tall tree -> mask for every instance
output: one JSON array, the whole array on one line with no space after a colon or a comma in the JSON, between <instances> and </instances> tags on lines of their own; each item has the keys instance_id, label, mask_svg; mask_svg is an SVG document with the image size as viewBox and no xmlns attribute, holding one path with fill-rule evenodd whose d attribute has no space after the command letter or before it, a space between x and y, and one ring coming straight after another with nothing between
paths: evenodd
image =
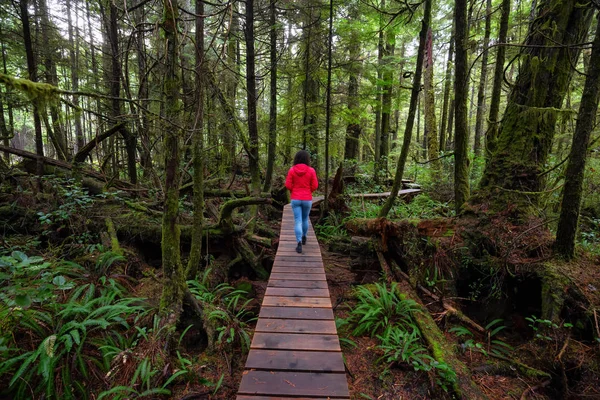
<instances>
[{"instance_id":1,"label":"tall tree","mask_svg":"<svg viewBox=\"0 0 600 400\"><path fill-rule=\"evenodd\" d=\"M23 38L25 47L27 63L27 67L29 78L32 82L37 82L37 65L34 58L33 44L29 19L28 0L20 0L20 16L22 24L23 34ZM35 134L35 141L36 153L39 157L36 164L36 172L40 177L43 172L43 163L41 158L44 154L42 131L39 106L35 100L33 103L33 114Z\"/></svg>"},{"instance_id":2,"label":"tall tree","mask_svg":"<svg viewBox=\"0 0 600 400\"><path fill-rule=\"evenodd\" d=\"M394 86L394 71L395 67L394 62L395 43L396 39L394 30L389 26L385 33L385 41L383 49L383 75L381 102L381 121L380 158L380 165L382 170L387 176L388 168L388 161L390 142L391 119L393 90Z\"/></svg>"},{"instance_id":3,"label":"tall tree","mask_svg":"<svg viewBox=\"0 0 600 400\"><path fill-rule=\"evenodd\" d=\"M404 170L409 151L417 106L421 84L422 71L426 42L427 32L431 23L432 0L425 0L425 6L421 29L419 36L419 45L411 94L409 109L401 152L397 165L394 181L390 195L380 210L379 217L386 217L391 209L401 187Z\"/></svg>"},{"instance_id":4,"label":"tall tree","mask_svg":"<svg viewBox=\"0 0 600 400\"><path fill-rule=\"evenodd\" d=\"M359 78L361 69L360 52L361 48L360 43L357 24L359 19L359 9L357 3L350 4L349 18L353 25L349 35L348 48L349 55L348 70L348 93L347 102L348 116L349 120L347 124L346 131L344 160L358 160L359 140L361 132L358 91L359 91Z\"/></svg>"},{"instance_id":5,"label":"tall tree","mask_svg":"<svg viewBox=\"0 0 600 400\"><path fill-rule=\"evenodd\" d=\"M487 80L488 59L489 49L489 43L491 31L491 23L492 7L491 0L486 0L486 9L485 28L483 42L483 52L481 62L481 70L477 98L477 105L474 142L474 152L477 157L481 154L481 139L483 135L483 121L485 113L485 92Z\"/></svg>"},{"instance_id":6,"label":"tall tree","mask_svg":"<svg viewBox=\"0 0 600 400\"><path fill-rule=\"evenodd\" d=\"M451 33L446 68L444 83L444 92L442 108L442 115L439 136L439 147L440 151L446 151L446 140L447 136L446 133L447 125L451 125L453 121L448 121L449 114L452 115L452 110L449 111L450 89L452 85L452 71L454 47L454 24L451 31Z\"/></svg>"},{"instance_id":7,"label":"tall tree","mask_svg":"<svg viewBox=\"0 0 600 400\"><path fill-rule=\"evenodd\" d=\"M568 259L574 258L575 240L579 218L582 195L582 190L586 161L591 133L595 124L600 94L600 19L599 17L588 72L582 97L565 177L565 184L563 190L562 206L557 230L556 241L554 247L557 253Z\"/></svg>"},{"instance_id":8,"label":"tall tree","mask_svg":"<svg viewBox=\"0 0 600 400\"><path fill-rule=\"evenodd\" d=\"M494 74L494 79L490 104L489 119L489 126L486 135L486 157L495 150L495 143L497 138L499 122L498 120L500 104L501 91L504 74L504 70L506 54L506 48L504 45L507 39L511 0L502 0L501 7L501 17L498 41L500 45L497 50Z\"/></svg>"},{"instance_id":9,"label":"tall tree","mask_svg":"<svg viewBox=\"0 0 600 400\"><path fill-rule=\"evenodd\" d=\"M276 12L276 4L277 0L270 0L269 10L270 20L270 77L270 101L269 124L269 137L267 167L264 186L264 192L269 192L271 185L272 177L276 154L277 134L277 35Z\"/></svg>"},{"instance_id":10,"label":"tall tree","mask_svg":"<svg viewBox=\"0 0 600 400\"><path fill-rule=\"evenodd\" d=\"M521 68L509 98L498 134L495 150L487 162L482 182L482 188L490 193L495 193L491 198L495 209L504 209L510 204L516 204L523 215L531 214L539 199L539 194L543 189L544 177L543 170L546 165L563 99L568 89L581 48L578 44L583 42L587 34L592 18L592 7L588 4L582 4L575 0L543 0L537 8L537 16L530 26L525 44L520 53Z\"/></svg>"},{"instance_id":11,"label":"tall tree","mask_svg":"<svg viewBox=\"0 0 600 400\"><path fill-rule=\"evenodd\" d=\"M331 119L331 84L332 62L333 32L333 0L329 0L329 16L328 39L327 79L326 88L326 115L325 138L325 210L328 206L328 198L329 164L330 129Z\"/></svg>"},{"instance_id":12,"label":"tall tree","mask_svg":"<svg viewBox=\"0 0 600 400\"><path fill-rule=\"evenodd\" d=\"M164 31L165 45L165 69L163 89L164 97L166 123L171 125L165 126L163 135L165 180L164 186L165 200L162 224L162 259L164 282L160 308L163 315L167 315L172 323L177 322L182 309L182 304L185 288L185 276L180 253L180 229L177 223L179 212L180 149L181 132L179 125L181 111L180 96L180 79L177 73L177 62L179 58L178 19L178 0L163 0L163 20L161 26Z\"/></svg>"},{"instance_id":13,"label":"tall tree","mask_svg":"<svg viewBox=\"0 0 600 400\"><path fill-rule=\"evenodd\" d=\"M77 29L74 29L71 14L71 0L66 0L65 4L67 8L68 35L69 41L69 52L71 75L71 83L72 91L75 92L72 97L72 102L76 109L74 117L75 131L76 147L79 151L84 145L83 129L81 119L81 114L79 111L79 95L76 94L79 90L79 63L78 59L79 55L79 39L77 33Z\"/></svg>"},{"instance_id":14,"label":"tall tree","mask_svg":"<svg viewBox=\"0 0 600 400\"><path fill-rule=\"evenodd\" d=\"M246 0L245 19L246 66L246 77L247 97L249 148L250 154L248 154L249 160L249 166L251 177L252 194L260 194L260 179L259 162L258 139L257 106L256 76L255 69L255 49L254 44L255 40L254 33L254 0Z\"/></svg>"},{"instance_id":15,"label":"tall tree","mask_svg":"<svg viewBox=\"0 0 600 400\"><path fill-rule=\"evenodd\" d=\"M455 37L455 77L454 81L455 103L455 142L454 149L455 167L454 178L455 208L457 213L459 213L463 204L468 200L470 190L469 185L468 137L467 114L468 81L467 48L468 44L467 15L467 0L457 0L455 3L454 15Z\"/></svg>"},{"instance_id":16,"label":"tall tree","mask_svg":"<svg viewBox=\"0 0 600 400\"><path fill-rule=\"evenodd\" d=\"M194 212L193 217L193 225L191 246L186 275L188 279L195 279L201 264L203 228L204 224L204 156L203 152L204 148L204 102L205 98L204 91L204 36L204 0L196 0L195 7L195 41L196 46L195 59L196 87L194 100L197 106L196 113L196 118L192 135L193 177Z\"/></svg>"},{"instance_id":17,"label":"tall tree","mask_svg":"<svg viewBox=\"0 0 600 400\"><path fill-rule=\"evenodd\" d=\"M439 152L437 126L435 110L435 96L433 80L434 80L433 34L430 26L427 33L424 72L424 111L426 131L426 146L433 173L433 179L436 180L438 179L441 166L439 159Z\"/></svg>"}]
</instances>

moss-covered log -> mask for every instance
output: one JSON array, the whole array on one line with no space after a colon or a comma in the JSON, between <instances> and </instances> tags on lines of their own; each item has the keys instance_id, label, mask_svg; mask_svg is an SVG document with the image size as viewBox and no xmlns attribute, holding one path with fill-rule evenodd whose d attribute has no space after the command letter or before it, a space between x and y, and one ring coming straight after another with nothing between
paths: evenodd
<instances>
[{"instance_id":1,"label":"moss-covered log","mask_svg":"<svg viewBox=\"0 0 600 400\"><path fill-rule=\"evenodd\" d=\"M441 363L445 363L456 373L456 379L451 384L454 392L458 398L467 399L487 399L487 397L477 386L471 379L471 373L467 366L459 360L455 352L454 345L448 342L446 338L433 319L419 298L416 292L408 282L401 281L398 286L399 290L407 296L418 303L422 307L423 311L414 314L415 321L428 345L432 355L435 360Z\"/></svg>"}]
</instances>

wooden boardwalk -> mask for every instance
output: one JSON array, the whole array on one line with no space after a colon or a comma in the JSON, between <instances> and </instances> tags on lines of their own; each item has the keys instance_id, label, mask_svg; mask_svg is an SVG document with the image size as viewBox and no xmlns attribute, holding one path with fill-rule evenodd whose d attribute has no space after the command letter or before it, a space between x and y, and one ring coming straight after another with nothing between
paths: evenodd
<instances>
[{"instance_id":1,"label":"wooden boardwalk","mask_svg":"<svg viewBox=\"0 0 600 400\"><path fill-rule=\"evenodd\" d=\"M350 399L341 350L335 324L321 253L312 226L309 227L308 239L302 254L295 253L296 241L293 229L293 214L289 204L284 209L278 250L268 284L236 400L335 399Z\"/></svg>"}]
</instances>

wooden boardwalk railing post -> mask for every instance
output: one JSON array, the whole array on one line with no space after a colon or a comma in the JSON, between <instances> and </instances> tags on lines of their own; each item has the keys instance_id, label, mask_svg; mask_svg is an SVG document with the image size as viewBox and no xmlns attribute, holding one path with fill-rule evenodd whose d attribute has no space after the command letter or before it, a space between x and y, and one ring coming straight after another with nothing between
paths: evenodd
<instances>
[{"instance_id":1,"label":"wooden boardwalk railing post","mask_svg":"<svg viewBox=\"0 0 600 400\"><path fill-rule=\"evenodd\" d=\"M263 302L240 386L236 400L335 399L349 399L349 393L341 350L337 333L322 259L318 242L311 225L302 254L295 253L296 241L293 229L293 214L289 204L284 209L279 246Z\"/></svg>"}]
</instances>

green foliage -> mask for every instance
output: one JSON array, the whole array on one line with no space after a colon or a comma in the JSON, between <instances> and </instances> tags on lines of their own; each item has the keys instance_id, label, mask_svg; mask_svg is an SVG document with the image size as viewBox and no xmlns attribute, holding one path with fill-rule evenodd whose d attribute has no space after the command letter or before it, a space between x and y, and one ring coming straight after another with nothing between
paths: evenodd
<instances>
[{"instance_id":1,"label":"green foliage","mask_svg":"<svg viewBox=\"0 0 600 400\"><path fill-rule=\"evenodd\" d=\"M189 290L201 304L207 314L208 321L216 325L217 337L217 344L222 345L232 345L237 344L241 346L244 351L249 350L251 342L249 334L250 328L249 323L257 318L251 316L247 308L252 299L248 299L248 292L243 290L236 289L226 283L220 284L213 288L209 286L208 279L211 271L207 267L200 281L192 280L188 281Z\"/></svg>"},{"instance_id":2,"label":"green foliage","mask_svg":"<svg viewBox=\"0 0 600 400\"><path fill-rule=\"evenodd\" d=\"M561 323L560 325L546 319L542 319L538 318L534 315L525 318L534 332L534 336L536 340L547 341L551 341L555 338L559 336L559 332L564 330L568 330L574 326L570 323Z\"/></svg>"},{"instance_id":3,"label":"green foliage","mask_svg":"<svg viewBox=\"0 0 600 400\"><path fill-rule=\"evenodd\" d=\"M352 321L356 323L356 327L353 332L353 335L358 336L367 334L373 337L380 334L386 335L385 332L395 326L407 330L413 325L412 313L420 311L418 304L412 300L408 299L404 299L399 296L397 288L397 283L393 282L388 290L386 283L382 284L376 283L373 287L373 292L369 286L360 286L356 288L356 295L358 300L358 304L351 312Z\"/></svg>"},{"instance_id":4,"label":"green foliage","mask_svg":"<svg viewBox=\"0 0 600 400\"><path fill-rule=\"evenodd\" d=\"M84 283L77 279L86 274L84 268L74 263L48 263L41 257L30 257L15 250L11 255L0 257L0 326L0 375L12 376L6 390L17 398L29 397L33 394L50 399L86 399L91 391L87 384L90 377L101 375L106 365L101 347L108 342L126 342L120 332L127 332L148 311L143 299L121 297L124 289L113 280L104 277L97 283ZM100 263L105 266L115 261L114 257L105 257ZM18 340L27 334L28 341Z\"/></svg>"},{"instance_id":5,"label":"green foliage","mask_svg":"<svg viewBox=\"0 0 600 400\"><path fill-rule=\"evenodd\" d=\"M407 219L418 218L423 219L443 217L449 217L454 214L448 203L443 203L432 199L426 194L420 194L413 199L408 203L398 200L395 205L389 212L388 219ZM374 202L366 201L361 198L355 198L351 205L351 215L347 218L376 218L378 215L384 200L379 200Z\"/></svg>"},{"instance_id":6,"label":"green foliage","mask_svg":"<svg viewBox=\"0 0 600 400\"><path fill-rule=\"evenodd\" d=\"M487 341L487 343L475 342L473 333L468 329L462 326L457 326L450 329L449 331L454 333L457 337L465 339L461 344L461 349L464 351L477 351L487 356L491 353L500 356L509 356L514 349L506 343L496 338L499 332L506 328L504 325L499 324L503 321L500 319L495 319L485 326Z\"/></svg>"},{"instance_id":7,"label":"green foliage","mask_svg":"<svg viewBox=\"0 0 600 400\"><path fill-rule=\"evenodd\" d=\"M345 220L339 214L332 211L323 221L314 227L316 235L320 241L329 242L345 237L348 237L348 234L344 227Z\"/></svg>"},{"instance_id":8,"label":"green foliage","mask_svg":"<svg viewBox=\"0 0 600 400\"><path fill-rule=\"evenodd\" d=\"M44 178L45 182L50 185L57 195L55 198L57 201L61 202L56 209L47 213L42 212L38 212L39 220L42 225L46 225L59 224L63 226L71 219L73 215L81 211L90 207L94 201L94 197L89 195L87 190L83 189L79 183L73 179L65 179L52 176Z\"/></svg>"}]
</instances>

